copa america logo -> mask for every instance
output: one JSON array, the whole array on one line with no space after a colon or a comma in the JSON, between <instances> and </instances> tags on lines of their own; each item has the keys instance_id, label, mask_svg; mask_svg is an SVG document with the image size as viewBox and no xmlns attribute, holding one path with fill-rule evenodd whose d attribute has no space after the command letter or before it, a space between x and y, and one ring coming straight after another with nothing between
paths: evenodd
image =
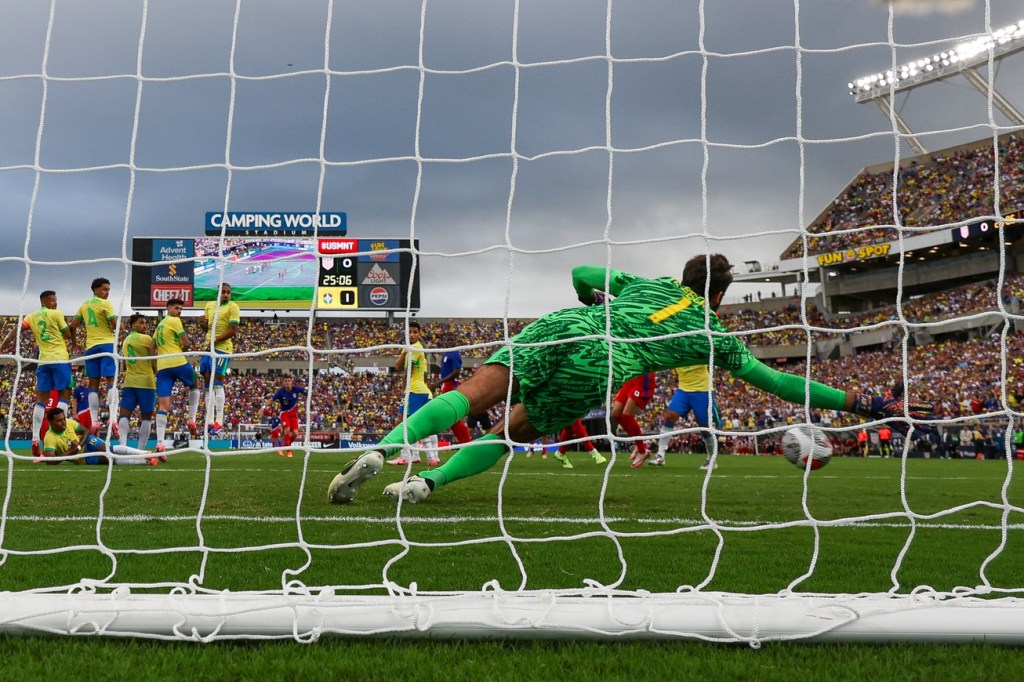
<instances>
[{"instance_id":1,"label":"copa america logo","mask_svg":"<svg viewBox=\"0 0 1024 682\"><path fill-rule=\"evenodd\" d=\"M374 287L369 294L369 299L372 304L380 306L386 304L389 299L388 291L382 287Z\"/></svg>"}]
</instances>

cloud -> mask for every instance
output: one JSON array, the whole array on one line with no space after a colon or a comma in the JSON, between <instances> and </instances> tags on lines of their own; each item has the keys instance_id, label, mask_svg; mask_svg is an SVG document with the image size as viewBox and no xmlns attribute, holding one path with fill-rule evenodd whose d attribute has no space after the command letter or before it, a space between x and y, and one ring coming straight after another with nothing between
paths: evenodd
<instances>
[{"instance_id":1,"label":"cloud","mask_svg":"<svg viewBox=\"0 0 1024 682\"><path fill-rule=\"evenodd\" d=\"M346 210L354 237L420 238L423 258L423 315L537 315L575 300L566 282L569 265L593 261L652 275L676 274L684 257L705 249L720 250L734 260L773 260L861 169L910 152L896 144L890 121L848 95L845 81L891 64L888 9L867 3L804 2L797 17L791 6L676 2L615 3L608 24L607 5L570 0L533 0L516 3L449 0L422 5L419 1L335 3L329 26L326 1L286 5L268 0L242 2L235 27L235 4L194 0L152 0L148 8L138 81L142 9L130 0L108 0L102 13L79 3L56 3L52 42L45 44L49 4L20 3L6 13L0 35L0 259L0 307L4 312L22 311L23 254L28 247L30 309L39 288L50 285L75 302L98 271L113 279L116 300L123 277L122 252L136 236L199 236L208 210ZM980 95L949 82L912 92L900 108L931 149L989 136L1007 126ZM892 22L898 60L935 52L960 35L984 30L986 15L975 3L958 14L898 15ZM997 76L1009 99L1023 88L1024 69L1008 59ZM1012 7L991 7L993 27L1017 20Z\"/></svg>"}]
</instances>

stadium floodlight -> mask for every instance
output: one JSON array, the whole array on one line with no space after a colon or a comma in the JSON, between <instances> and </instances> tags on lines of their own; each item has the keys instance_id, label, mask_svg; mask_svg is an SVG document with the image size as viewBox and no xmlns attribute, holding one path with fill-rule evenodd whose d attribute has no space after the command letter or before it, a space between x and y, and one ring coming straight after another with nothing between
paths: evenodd
<instances>
[{"instance_id":1,"label":"stadium floodlight","mask_svg":"<svg viewBox=\"0 0 1024 682\"><path fill-rule=\"evenodd\" d=\"M892 105L891 99L895 94L954 76L961 75L987 98L991 96L993 105L1015 125L1024 125L1024 116L983 77L977 71L978 67L989 63L990 58L995 62L1024 49L1024 19L986 35L964 42L951 49L910 61L895 68L858 78L848 83L850 93L858 103L874 101L886 117L895 119L898 129L920 153L928 153Z\"/></svg>"}]
</instances>

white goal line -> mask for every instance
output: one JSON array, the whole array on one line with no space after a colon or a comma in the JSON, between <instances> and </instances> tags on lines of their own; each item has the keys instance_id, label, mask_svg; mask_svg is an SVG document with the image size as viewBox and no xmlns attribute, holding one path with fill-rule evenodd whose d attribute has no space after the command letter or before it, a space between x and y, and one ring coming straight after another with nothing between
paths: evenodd
<instances>
[{"instance_id":1,"label":"white goal line","mask_svg":"<svg viewBox=\"0 0 1024 682\"><path fill-rule=\"evenodd\" d=\"M710 527L706 520L691 518L597 517L576 517L488 516L459 515L438 517L401 517L402 524L436 525L441 524L510 522L543 525L621 523L656 524L689 527ZM267 524L294 524L297 519L292 516L205 515L201 517L182 515L151 515L135 514L103 516L72 515L64 516L15 515L5 517L8 521L65 523L102 521L107 522L195 522L198 518L202 521L232 521ZM304 523L344 523L394 525L396 517L348 516L304 516L299 519ZM836 527L907 529L911 523L846 520L822 520L813 522L817 526ZM713 526L727 531L729 527L777 529L781 526L793 527L790 522L716 519ZM996 524L964 524L936 523L919 521L914 525L919 529L960 530L1002 530L1004 526ZM1006 530L1023 530L1024 524L1006 524ZM801 518L796 524L810 525L810 521Z\"/></svg>"}]
</instances>

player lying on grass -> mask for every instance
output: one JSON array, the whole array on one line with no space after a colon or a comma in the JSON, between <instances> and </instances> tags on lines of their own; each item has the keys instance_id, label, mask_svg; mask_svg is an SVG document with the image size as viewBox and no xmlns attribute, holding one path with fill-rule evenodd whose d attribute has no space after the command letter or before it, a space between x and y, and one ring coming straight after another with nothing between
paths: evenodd
<instances>
[{"instance_id":1,"label":"player lying on grass","mask_svg":"<svg viewBox=\"0 0 1024 682\"><path fill-rule=\"evenodd\" d=\"M438 468L387 486L384 493L418 503L440 487L490 469L507 451L507 442L527 443L546 433L555 433L607 401L609 377L614 388L634 377L681 366L710 364L787 401L808 404L812 408L848 411L873 419L888 419L907 428L906 416L919 420L932 412L932 405L903 403L901 390L878 396L848 392L773 369L753 356L739 337L729 334L715 313L733 279L730 262L721 254L695 256L685 264L681 283L669 277L649 279L597 266L579 266L572 271L573 285L584 307L551 312L528 325L455 391L440 395L385 436L377 446L352 462L332 481L329 491L331 502L351 502L360 484L378 472L388 452L442 430L469 414L483 411L511 396L512 404L503 423L464 447ZM602 288L616 298L606 302Z\"/></svg>"},{"instance_id":2,"label":"player lying on grass","mask_svg":"<svg viewBox=\"0 0 1024 682\"><path fill-rule=\"evenodd\" d=\"M63 408L52 408L46 415L49 425L43 444L43 458L68 457L84 453L86 457L64 460L76 464L108 464L106 444L98 437L90 434L77 422L67 418ZM157 465L157 459L150 456L148 452L122 445L115 445L110 448L112 463L120 465ZM50 461L46 464L60 464L62 461ZM37 463L43 460L36 459Z\"/></svg>"}]
</instances>

